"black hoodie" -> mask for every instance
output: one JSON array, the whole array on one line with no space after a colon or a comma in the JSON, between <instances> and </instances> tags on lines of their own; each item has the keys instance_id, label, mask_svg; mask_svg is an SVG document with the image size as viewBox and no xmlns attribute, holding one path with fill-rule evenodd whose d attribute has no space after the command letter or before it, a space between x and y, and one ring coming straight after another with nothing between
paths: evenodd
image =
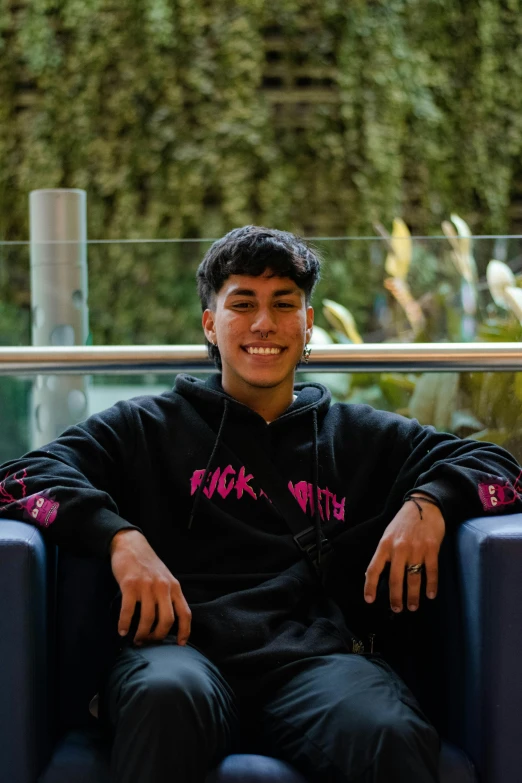
<instances>
[{"instance_id":1,"label":"black hoodie","mask_svg":"<svg viewBox=\"0 0 522 783\"><path fill-rule=\"evenodd\" d=\"M354 639L337 604L326 593L294 541L285 518L292 514L300 526L319 525L335 550L332 567L347 573L346 584L362 586L365 570L386 527L413 488L427 493L439 502L448 527L481 514L522 510L519 481L520 469L513 457L501 448L440 433L413 420L360 405L331 404L329 392L319 384L296 384L296 399L282 415L268 425L256 412L224 393L218 374L204 382L179 374L174 391L124 401L72 428L48 445L0 467L0 517L25 519L43 528L48 539L78 553L108 557L111 539L118 530L134 527L142 531L161 560L178 580L193 613L191 642L222 666L232 666L235 672L261 671L294 658L354 649Z\"/></svg>"}]
</instances>

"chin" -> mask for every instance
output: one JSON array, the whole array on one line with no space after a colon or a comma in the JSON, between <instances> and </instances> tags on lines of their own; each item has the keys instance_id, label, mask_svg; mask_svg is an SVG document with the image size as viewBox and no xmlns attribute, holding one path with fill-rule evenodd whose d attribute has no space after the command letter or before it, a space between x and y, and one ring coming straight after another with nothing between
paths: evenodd
<instances>
[{"instance_id":1,"label":"chin","mask_svg":"<svg viewBox=\"0 0 522 783\"><path fill-rule=\"evenodd\" d=\"M265 376L260 375L258 376L243 376L243 380L251 386L262 388L272 388L280 385L284 380L284 378Z\"/></svg>"}]
</instances>

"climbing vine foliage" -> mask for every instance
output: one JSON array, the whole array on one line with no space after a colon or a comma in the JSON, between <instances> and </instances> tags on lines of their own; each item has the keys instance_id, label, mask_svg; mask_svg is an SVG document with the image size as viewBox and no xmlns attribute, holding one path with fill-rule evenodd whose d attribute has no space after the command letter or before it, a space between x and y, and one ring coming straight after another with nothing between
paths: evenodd
<instances>
[{"instance_id":1,"label":"climbing vine foliage","mask_svg":"<svg viewBox=\"0 0 522 783\"><path fill-rule=\"evenodd\" d=\"M104 0L23 0L2 4L0 14L0 229L3 240L27 237L27 192L38 187L81 187L89 192L89 235L96 238L209 236L250 220L309 232L328 224L348 234L373 233L372 224L401 214L416 233L434 231L451 210L463 215L477 233L509 230L509 205L519 168L522 141L522 0L482 0L477 4L446 0L330 0L280 0L276 3L259 0L134 0L129 4ZM265 78L271 64L267 52L275 35L278 39L279 64L298 79L291 100L302 108L302 122L284 122L284 105L290 92L276 96ZM324 102L299 82L298 77L319 73L328 73Z\"/></svg>"},{"instance_id":2,"label":"climbing vine foliage","mask_svg":"<svg viewBox=\"0 0 522 783\"><path fill-rule=\"evenodd\" d=\"M16 240L28 237L28 193L35 188L79 187L87 190L90 239L216 237L231 227L254 221L307 234L373 235L376 220L389 225L393 217L400 214L414 234L440 233L440 224L452 211L464 216L475 233L512 231L517 219L510 207L522 177L522 0L482 0L477 4L454 0L277 0L135 0L123 4L109 0L21 0L0 5L0 239ZM149 339L148 318L168 319L159 291L154 294L157 307L140 310L131 293L118 309L122 316L101 327L122 281L132 278L139 286L184 264L183 254L151 249L138 255L123 247L89 257L93 312L98 308L98 340ZM122 307L132 307L144 330L128 329ZM278 70L287 78L284 89L269 76Z\"/></svg>"}]
</instances>

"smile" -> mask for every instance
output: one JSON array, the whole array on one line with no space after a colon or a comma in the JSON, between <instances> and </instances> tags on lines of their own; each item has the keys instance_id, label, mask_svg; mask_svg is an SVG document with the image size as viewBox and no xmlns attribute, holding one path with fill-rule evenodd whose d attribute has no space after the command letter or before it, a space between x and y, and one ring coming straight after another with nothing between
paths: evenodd
<instances>
[{"instance_id":1,"label":"smile","mask_svg":"<svg viewBox=\"0 0 522 783\"><path fill-rule=\"evenodd\" d=\"M282 348L275 348L249 347L245 349L250 355L256 354L261 355L276 355L282 352Z\"/></svg>"}]
</instances>

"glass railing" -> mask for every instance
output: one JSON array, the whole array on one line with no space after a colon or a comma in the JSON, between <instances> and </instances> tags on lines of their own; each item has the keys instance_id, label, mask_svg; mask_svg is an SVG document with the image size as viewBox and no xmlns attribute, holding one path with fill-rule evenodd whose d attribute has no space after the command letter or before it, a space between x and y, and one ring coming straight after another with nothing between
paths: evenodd
<instances>
[{"instance_id":1,"label":"glass railing","mask_svg":"<svg viewBox=\"0 0 522 783\"><path fill-rule=\"evenodd\" d=\"M467 274L461 248L444 237L413 238L408 273L401 277L390 263L390 245L383 239L346 238L310 240L324 258L322 279L314 296L317 327L313 362L301 371L297 380L312 379L325 383L337 401L368 403L381 409L396 411L455 434L502 444L522 460L522 373L521 328L522 308L517 309L517 295L505 302L489 286L485 271L492 258L507 264L502 273L511 273L510 288L518 289L522 267L522 237L477 237L472 239L473 275ZM120 399L170 388L181 365L174 362L108 362L104 365L70 365L71 376L48 363L33 371L9 365L1 347L30 346L32 321L43 316L32 307L30 285L30 247L28 243L0 243L0 409L1 413L0 462L11 459L32 447L45 432L50 406L60 404L76 422ZM193 345L196 357L189 370L210 370L203 357L200 307L195 288L195 271L211 240L136 242L89 242L87 252L89 275L89 328L84 342L92 348ZM474 363L455 355L452 361L420 361L418 354L406 362L396 358L409 347L434 352L458 347L454 343L466 343L471 350L487 343L498 358L507 349L507 361L492 362L477 354ZM372 361L332 360L321 364L320 357L350 343L353 351L375 351ZM394 247L400 257L400 243Z\"/></svg>"},{"instance_id":2,"label":"glass railing","mask_svg":"<svg viewBox=\"0 0 522 783\"><path fill-rule=\"evenodd\" d=\"M355 372L317 373L312 369L298 373L297 382L318 381L328 386L335 401L368 404L377 408L416 418L423 424L431 424L440 430L481 441L490 441L507 448L522 462L522 372L509 371L465 372ZM110 374L87 376L41 373L21 376L0 375L1 426L0 445L0 463L12 459L58 435L65 426L60 426L60 417L56 419L56 429L49 438L45 438L47 422L42 419L37 406L55 397L60 400L60 407L70 405L69 413L79 421L110 406L120 399L128 399L143 394L158 394L171 388L175 382L176 373L124 375ZM82 382L86 400L85 406L78 405L79 394L78 379ZM61 397L59 380L74 381ZM203 378L205 374L191 372Z\"/></svg>"},{"instance_id":3,"label":"glass railing","mask_svg":"<svg viewBox=\"0 0 522 783\"><path fill-rule=\"evenodd\" d=\"M322 278L314 297L317 324L336 342L349 339L336 321L331 302L339 303L351 313L356 331L365 343L398 342L453 342L483 340L520 340L522 332L518 318L512 309L503 310L495 303L487 284L486 269L490 260L504 261L515 275L522 275L522 236L471 238L471 254L476 275L474 281L466 280L465 245L442 237L411 238L411 260L404 280L396 276L387 260L390 246L383 238L318 238L310 240L323 258ZM84 342L96 345L196 344L201 342L201 312L195 286L195 270L212 240L130 241L91 241L87 243L89 328ZM28 243L0 243L0 345L27 345L31 343L31 323L43 314L31 309L30 274L30 247ZM393 240L400 253L401 240Z\"/></svg>"}]
</instances>

